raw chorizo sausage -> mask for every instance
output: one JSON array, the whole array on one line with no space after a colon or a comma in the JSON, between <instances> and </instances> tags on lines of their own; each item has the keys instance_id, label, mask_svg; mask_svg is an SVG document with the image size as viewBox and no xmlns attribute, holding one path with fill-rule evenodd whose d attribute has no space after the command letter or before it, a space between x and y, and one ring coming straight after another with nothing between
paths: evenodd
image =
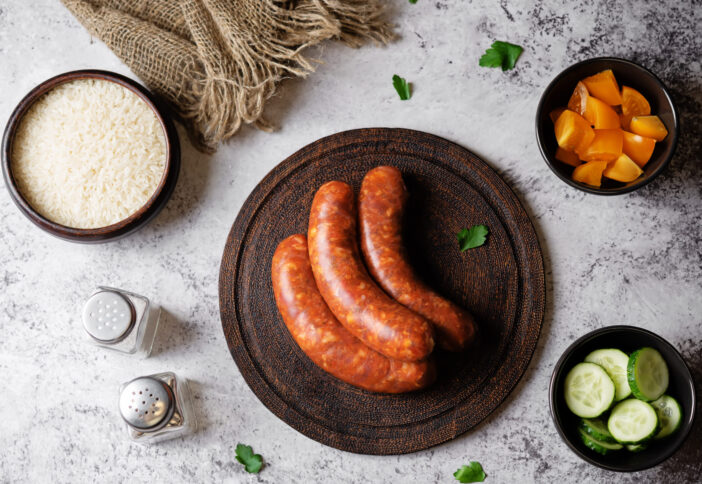
<instances>
[{"instance_id":1,"label":"raw chorizo sausage","mask_svg":"<svg viewBox=\"0 0 702 484\"><path fill-rule=\"evenodd\" d=\"M309 252L313 273L320 292L334 315L351 333L371 348L388 357L405 361L418 361L428 357L434 346L433 327L427 320L390 298L371 278L364 266L358 249L356 223L356 207L352 188L348 184L333 180L323 185L316 193L312 203L309 225Z\"/></svg>"},{"instance_id":2,"label":"raw chorizo sausage","mask_svg":"<svg viewBox=\"0 0 702 484\"><path fill-rule=\"evenodd\" d=\"M305 235L293 235L281 242L275 252L272 264L272 279L276 303L286 325L294 339L307 356L322 369L345 382L374 392L401 393L423 388L434 381L436 373L434 363L428 360L421 362L404 362L388 358L371 349L349 333L335 318L322 298L317 288L309 261L307 241Z\"/></svg>"},{"instance_id":3,"label":"raw chorizo sausage","mask_svg":"<svg viewBox=\"0 0 702 484\"><path fill-rule=\"evenodd\" d=\"M470 313L436 293L418 278L407 260L407 254L402 238L402 220L408 197L407 190L399 170L389 166L380 166L368 172L362 182L359 198L359 223L362 253L369 271L382 288L399 302L434 323L438 346L451 351L459 351L475 339L476 327L474 320Z\"/></svg>"}]
</instances>

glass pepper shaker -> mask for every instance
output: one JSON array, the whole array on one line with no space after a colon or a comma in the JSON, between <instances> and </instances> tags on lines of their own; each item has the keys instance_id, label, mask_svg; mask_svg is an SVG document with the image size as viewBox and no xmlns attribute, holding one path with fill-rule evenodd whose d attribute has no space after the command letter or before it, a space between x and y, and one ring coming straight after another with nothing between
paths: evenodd
<instances>
[{"instance_id":1,"label":"glass pepper shaker","mask_svg":"<svg viewBox=\"0 0 702 484\"><path fill-rule=\"evenodd\" d=\"M121 416L126 423L127 433L132 440L139 443L154 443L195 433L197 426L187 380L177 377L173 372L164 372L157 374L140 377L122 385L120 389L119 407Z\"/></svg>"},{"instance_id":2,"label":"glass pepper shaker","mask_svg":"<svg viewBox=\"0 0 702 484\"><path fill-rule=\"evenodd\" d=\"M91 342L96 345L128 354L135 354L143 358L148 357L151 352L160 317L161 308L151 303L148 298L123 290L107 287L98 287L86 302L83 309L82 319L84 328Z\"/></svg>"}]
</instances>

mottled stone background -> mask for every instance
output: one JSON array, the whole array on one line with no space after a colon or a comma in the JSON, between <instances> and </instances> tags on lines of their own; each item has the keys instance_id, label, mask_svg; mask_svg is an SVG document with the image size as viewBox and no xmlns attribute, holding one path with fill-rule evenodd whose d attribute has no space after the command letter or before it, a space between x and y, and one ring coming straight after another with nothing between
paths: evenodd
<instances>
[{"instance_id":1,"label":"mottled stone background","mask_svg":"<svg viewBox=\"0 0 702 484\"><path fill-rule=\"evenodd\" d=\"M12 204L3 185L0 196L0 482L253 482L276 483L454 482L452 472L470 460L480 460L492 482L691 482L702 473L702 417L680 453L655 469L627 475L606 472L581 461L560 440L548 415L547 384L555 361L571 341L591 329L624 322L651 329L669 340L682 352L702 384L702 175L701 2L695 1L420 1L394 0L387 3L401 39L386 48L348 49L333 42L313 53L324 61L308 80L287 80L267 112L282 125L275 135L247 129L211 157L195 152L181 130L184 166L173 198L154 222L134 236L108 245L82 246L54 239L32 226ZM522 383L493 415L471 432L444 445L411 455L384 458L344 453L309 440L274 417L249 390L228 353L219 322L217 284L220 256L229 228L247 195L269 170L294 151L320 137L345 129L370 126L398 126L428 131L455 141L479 154L505 178L525 203L539 234L546 259L548 286L547 312L538 348ZM676 156L667 172L637 193L615 197L589 196L561 183L543 163L534 139L534 114L541 91L558 72L576 61L602 55L620 56L640 63L657 73L671 89L680 111L683 130ZM29 89L50 76L76 68L100 68L132 75L104 45L92 39L56 0L3 0L0 4L0 119L4 120ZM142 448L126 440L116 408L117 386L133 376L171 369L191 379L202 429L195 437ZM79 311L85 296L98 284L116 285L148 295L163 305L167 312L151 358L142 363L82 344ZM526 47L515 71L478 68L478 58L495 38ZM249 443L265 458L266 466L258 476L248 476L234 459L236 442ZM414 83L413 99L401 103L390 84L395 72Z\"/></svg>"}]
</instances>

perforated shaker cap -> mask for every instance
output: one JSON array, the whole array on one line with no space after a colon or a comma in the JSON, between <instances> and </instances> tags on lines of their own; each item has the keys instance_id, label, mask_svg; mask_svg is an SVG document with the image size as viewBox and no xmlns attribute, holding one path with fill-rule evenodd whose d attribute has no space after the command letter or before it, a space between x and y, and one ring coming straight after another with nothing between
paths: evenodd
<instances>
[{"instance_id":1,"label":"perforated shaker cap","mask_svg":"<svg viewBox=\"0 0 702 484\"><path fill-rule=\"evenodd\" d=\"M121 416L130 426L143 431L154 431L166 425L173 415L174 409L173 403L174 399L173 391L169 385L155 378L149 377L140 377L129 382L124 388L120 396L119 404Z\"/></svg>"},{"instance_id":2,"label":"perforated shaker cap","mask_svg":"<svg viewBox=\"0 0 702 484\"><path fill-rule=\"evenodd\" d=\"M107 343L113 343L119 341L128 333L135 321L135 312L131 302L118 292L105 290L96 293L89 298L84 307L82 316L84 328L90 336L99 341Z\"/></svg>"}]
</instances>

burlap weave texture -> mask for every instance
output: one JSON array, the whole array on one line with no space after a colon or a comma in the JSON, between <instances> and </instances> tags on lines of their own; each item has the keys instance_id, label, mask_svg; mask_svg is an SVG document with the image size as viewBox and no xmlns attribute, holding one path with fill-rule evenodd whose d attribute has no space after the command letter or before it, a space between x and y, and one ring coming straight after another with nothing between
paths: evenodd
<instances>
[{"instance_id":1,"label":"burlap weave texture","mask_svg":"<svg viewBox=\"0 0 702 484\"><path fill-rule=\"evenodd\" d=\"M100 39L140 77L150 89L168 101L186 124L197 145L204 150L213 151L219 143L235 134L243 123L253 124L266 131L273 126L263 118L265 102L275 93L278 83L285 77L304 77L314 70L313 63L302 54L306 48L327 39L339 39L354 48L369 40L383 44L392 38L391 27L382 19L382 8L377 0L302 0L279 2L268 0L61 0L92 35Z\"/></svg>"}]
</instances>

